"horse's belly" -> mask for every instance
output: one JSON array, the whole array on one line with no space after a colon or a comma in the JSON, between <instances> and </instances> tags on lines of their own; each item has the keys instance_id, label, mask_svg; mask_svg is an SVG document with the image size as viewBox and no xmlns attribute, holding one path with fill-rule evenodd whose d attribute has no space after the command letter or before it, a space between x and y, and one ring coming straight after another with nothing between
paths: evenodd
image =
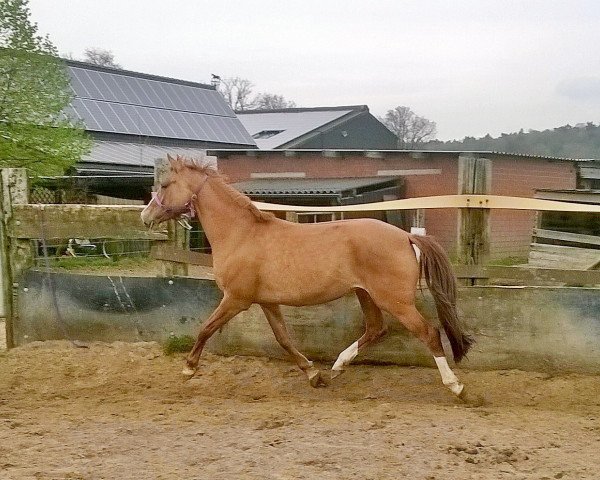
<instances>
[{"instance_id":1,"label":"horse's belly","mask_svg":"<svg viewBox=\"0 0 600 480\"><path fill-rule=\"evenodd\" d=\"M334 280L335 279L304 277L300 276L296 278L285 277L273 282L274 281L261 282L257 298L265 303L271 303L295 306L314 305L328 302L341 297L351 291L356 287L355 282Z\"/></svg>"}]
</instances>

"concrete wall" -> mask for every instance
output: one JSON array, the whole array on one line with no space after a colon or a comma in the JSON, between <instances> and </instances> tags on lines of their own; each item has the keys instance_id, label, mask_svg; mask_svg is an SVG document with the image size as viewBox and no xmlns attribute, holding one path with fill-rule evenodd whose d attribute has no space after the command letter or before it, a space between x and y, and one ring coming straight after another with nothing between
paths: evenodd
<instances>
[{"instance_id":1,"label":"concrete wall","mask_svg":"<svg viewBox=\"0 0 600 480\"><path fill-rule=\"evenodd\" d=\"M155 340L163 343L172 335L196 335L201 321L208 316L221 297L213 281L187 278L149 278L79 275L28 271L18 287L18 317L14 323L15 343L19 345L32 341L65 338L82 340L123 341ZM477 343L464 366L468 368L509 368L551 371L580 371L600 373L600 289L544 287L467 287L460 290L459 308L466 323L476 336ZM362 317L354 295L327 304L308 308L284 308L284 313L296 344L310 358L332 362L341 351L356 340L362 333ZM254 307L235 318L211 339L207 349L216 353L231 355L266 355L285 358L259 308ZM429 353L393 320L388 318L392 330L383 341L360 355L357 360L406 365L434 365ZM420 308L427 318L435 318L431 299L419 293ZM52 293L54 288L62 321L57 316Z\"/></svg>"}]
</instances>

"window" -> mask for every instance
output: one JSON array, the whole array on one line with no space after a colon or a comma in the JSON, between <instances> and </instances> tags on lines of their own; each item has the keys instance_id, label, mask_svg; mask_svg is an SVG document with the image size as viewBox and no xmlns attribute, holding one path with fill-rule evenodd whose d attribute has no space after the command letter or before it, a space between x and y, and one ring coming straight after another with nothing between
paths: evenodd
<instances>
[{"instance_id":1,"label":"window","mask_svg":"<svg viewBox=\"0 0 600 480\"><path fill-rule=\"evenodd\" d=\"M252 136L255 139L265 139L270 138L278 134L283 132L285 130L264 130L257 133Z\"/></svg>"},{"instance_id":2,"label":"window","mask_svg":"<svg viewBox=\"0 0 600 480\"><path fill-rule=\"evenodd\" d=\"M297 223L313 223L326 222L336 220L336 214L332 212L331 213L311 212L297 212Z\"/></svg>"}]
</instances>

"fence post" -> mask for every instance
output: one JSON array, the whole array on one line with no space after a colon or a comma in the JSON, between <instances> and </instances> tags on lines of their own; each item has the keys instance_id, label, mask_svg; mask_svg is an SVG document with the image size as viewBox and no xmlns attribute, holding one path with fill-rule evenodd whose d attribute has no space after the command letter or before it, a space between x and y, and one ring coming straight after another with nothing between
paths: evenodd
<instances>
[{"instance_id":1,"label":"fence post","mask_svg":"<svg viewBox=\"0 0 600 480\"><path fill-rule=\"evenodd\" d=\"M177 248L184 249L189 249L189 233L175 221L168 221L168 236L170 244ZM162 274L167 277L172 276L188 276L188 265L184 263L173 262L162 260ZM168 174L169 170L169 163L167 159L163 158L155 159L154 180L155 189L158 187Z\"/></svg>"},{"instance_id":2,"label":"fence post","mask_svg":"<svg viewBox=\"0 0 600 480\"><path fill-rule=\"evenodd\" d=\"M465 208L459 210L458 247L458 263L469 265L483 265L489 259L490 249L490 209L471 209ZM492 170L492 163L490 159L478 158L467 155L460 155L458 165L458 194L489 194L491 190Z\"/></svg>"},{"instance_id":3,"label":"fence post","mask_svg":"<svg viewBox=\"0 0 600 480\"><path fill-rule=\"evenodd\" d=\"M0 170L0 199L1 203L0 214L0 269L1 273L0 284L0 316L4 317L6 322L6 330L7 348L15 347L13 324L15 315L14 300L13 296L16 285L16 281L24 270L32 265L33 259L33 248L29 240L20 240L9 237L9 223L13 216L13 204L27 204L29 199L29 187L26 169L22 168L6 168Z\"/></svg>"}]
</instances>

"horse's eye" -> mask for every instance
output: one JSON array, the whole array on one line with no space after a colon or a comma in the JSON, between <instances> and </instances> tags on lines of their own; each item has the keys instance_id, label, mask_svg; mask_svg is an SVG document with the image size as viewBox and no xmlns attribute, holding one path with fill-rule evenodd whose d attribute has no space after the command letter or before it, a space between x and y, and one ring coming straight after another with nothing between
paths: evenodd
<instances>
[{"instance_id":1,"label":"horse's eye","mask_svg":"<svg viewBox=\"0 0 600 480\"><path fill-rule=\"evenodd\" d=\"M174 182L171 180L167 180L169 181L165 181L160 184L161 188L165 189L166 188Z\"/></svg>"}]
</instances>

